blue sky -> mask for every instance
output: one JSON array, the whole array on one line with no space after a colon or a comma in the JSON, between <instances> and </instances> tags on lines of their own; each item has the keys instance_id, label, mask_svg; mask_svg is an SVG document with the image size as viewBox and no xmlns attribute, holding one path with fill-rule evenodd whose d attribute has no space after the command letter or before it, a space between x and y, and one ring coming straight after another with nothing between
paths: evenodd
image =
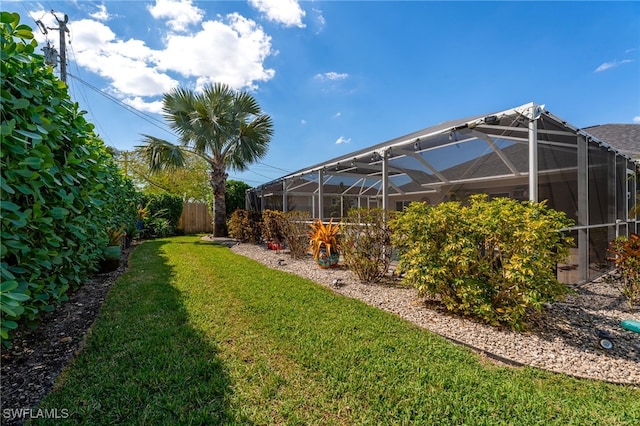
<instances>
[{"instance_id":1,"label":"blue sky","mask_svg":"<svg viewBox=\"0 0 640 426\"><path fill-rule=\"evenodd\" d=\"M321 1L272 0L226 1L155 0L145 1L4 1L2 9L20 13L23 22L36 28L35 19L52 28L57 26L51 11L69 16L69 44L67 52L70 93L107 145L128 151L140 144L142 133L173 140L159 113L161 95L177 85L196 88L208 82L225 82L238 89L251 91L276 125L268 156L244 173L230 172L230 176L254 186L307 166L445 121L508 109L529 102L544 104L548 110L578 127L609 123L640 123L640 2L545 2ZM39 41L58 47L58 31L50 30L46 36L37 31ZM136 115L122 105L130 105L139 111Z\"/></svg>"}]
</instances>

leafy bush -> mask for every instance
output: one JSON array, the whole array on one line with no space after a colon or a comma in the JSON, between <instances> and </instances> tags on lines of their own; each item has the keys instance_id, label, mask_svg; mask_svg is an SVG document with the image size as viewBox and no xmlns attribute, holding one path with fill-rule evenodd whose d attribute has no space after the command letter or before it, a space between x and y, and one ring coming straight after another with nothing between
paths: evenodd
<instances>
[{"instance_id":1,"label":"leafy bush","mask_svg":"<svg viewBox=\"0 0 640 426\"><path fill-rule=\"evenodd\" d=\"M305 257L309 249L309 239L308 235L309 223L311 221L311 217L309 213L301 211L289 211L284 214L283 230L290 255L295 259L301 259Z\"/></svg>"},{"instance_id":2,"label":"leafy bush","mask_svg":"<svg viewBox=\"0 0 640 426\"><path fill-rule=\"evenodd\" d=\"M237 209L241 209L245 207L246 191L252 187L244 182L230 179L226 180L225 203L227 217L230 217L233 212ZM210 186L208 191L211 191Z\"/></svg>"},{"instance_id":3,"label":"leafy bush","mask_svg":"<svg viewBox=\"0 0 640 426\"><path fill-rule=\"evenodd\" d=\"M233 212L229 220L228 227L230 236L242 242L247 242L257 244L261 242L262 229L262 225L261 221L262 217L260 212L254 211L249 211L242 209L238 209Z\"/></svg>"},{"instance_id":4,"label":"leafy bush","mask_svg":"<svg viewBox=\"0 0 640 426\"><path fill-rule=\"evenodd\" d=\"M141 201L145 207L147 214L147 219L151 221L155 218L156 219L161 218L166 220L169 226L175 229L177 226L183 210L183 201L182 197L165 193L159 194L143 194Z\"/></svg>"},{"instance_id":5,"label":"leafy bush","mask_svg":"<svg viewBox=\"0 0 640 426\"><path fill-rule=\"evenodd\" d=\"M285 241L285 236L283 227L284 219L284 213L280 211L267 209L262 212L262 238L266 241L270 241L275 243L276 247L281 246Z\"/></svg>"},{"instance_id":6,"label":"leafy bush","mask_svg":"<svg viewBox=\"0 0 640 426\"><path fill-rule=\"evenodd\" d=\"M343 225L341 231L342 252L345 265L358 276L362 282L379 282L388 271L392 257L391 228L388 224L394 217L396 212L376 208L370 209L363 208L348 210L346 221Z\"/></svg>"},{"instance_id":7,"label":"leafy bush","mask_svg":"<svg viewBox=\"0 0 640 426\"><path fill-rule=\"evenodd\" d=\"M622 236L609 243L609 252L614 256L608 259L614 262L618 279L613 281L622 295L626 298L630 309L632 309L636 301L640 299L640 235L631 232L630 237Z\"/></svg>"},{"instance_id":8,"label":"leafy bush","mask_svg":"<svg viewBox=\"0 0 640 426\"><path fill-rule=\"evenodd\" d=\"M457 202L447 202L435 206L413 203L394 221L394 244L400 251L399 269L406 272L405 280L416 286L421 294L439 298L448 310L480 318L492 324L505 324L516 329L524 328L528 314L541 311L543 303L557 300L568 292L567 287L556 281L555 265L567 257L572 240L558 231L573 224L564 214L548 208L545 203L519 202L505 197L487 201L485 194L470 197L470 205L464 206Z\"/></svg>"},{"instance_id":9,"label":"leafy bush","mask_svg":"<svg viewBox=\"0 0 640 426\"><path fill-rule=\"evenodd\" d=\"M20 320L35 325L40 313L53 310L55 306L66 299L66 292L81 285L89 274L96 270L108 241L108 229L117 229L130 220L135 222L135 192L130 182L120 174L115 163L102 142L96 138L91 125L70 99L66 87L44 63L43 57L34 53L37 44L29 27L21 24L19 14L2 12L0 20L2 90L1 130L2 140L0 160L1 216L0 252L1 256L0 309L2 313L1 339L8 345L9 331L17 328Z\"/></svg>"}]
</instances>

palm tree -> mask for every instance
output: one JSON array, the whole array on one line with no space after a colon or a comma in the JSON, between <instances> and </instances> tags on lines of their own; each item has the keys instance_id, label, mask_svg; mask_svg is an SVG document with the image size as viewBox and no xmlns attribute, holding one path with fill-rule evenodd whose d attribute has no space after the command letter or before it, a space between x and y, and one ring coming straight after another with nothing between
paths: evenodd
<instances>
[{"instance_id":1,"label":"palm tree","mask_svg":"<svg viewBox=\"0 0 640 426\"><path fill-rule=\"evenodd\" d=\"M227 168L239 171L246 170L250 164L264 157L273 133L273 125L270 116L264 114L255 98L246 92L233 90L226 84L217 83L208 85L200 92L182 88L176 88L163 96L163 107L164 117L179 137L178 144L144 134L144 145L137 147L148 163L151 171L158 171L164 169L176 169L185 166L185 156L194 155L205 159L209 166L209 180L213 193L213 224L214 236L226 236L225 183L228 177Z\"/></svg>"}]
</instances>

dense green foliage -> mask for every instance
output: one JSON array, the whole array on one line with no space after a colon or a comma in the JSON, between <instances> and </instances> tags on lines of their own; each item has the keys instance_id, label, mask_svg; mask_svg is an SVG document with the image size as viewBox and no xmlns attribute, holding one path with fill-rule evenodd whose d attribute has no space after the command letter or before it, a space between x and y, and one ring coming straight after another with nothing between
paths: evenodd
<instances>
[{"instance_id":1,"label":"dense green foliage","mask_svg":"<svg viewBox=\"0 0 640 426\"><path fill-rule=\"evenodd\" d=\"M396 211L385 211L381 208L365 209L367 208L349 210L341 230L341 251L344 257L345 266L355 273L362 282L378 282L385 276L391 263L393 248L391 243L392 229L388 224L395 217Z\"/></svg>"},{"instance_id":2,"label":"dense green foliage","mask_svg":"<svg viewBox=\"0 0 640 426\"><path fill-rule=\"evenodd\" d=\"M448 202L433 206L413 202L400 216L394 225L394 245L399 249L401 257L399 269L406 272L405 281L416 286L422 294L440 298L448 310L483 319L492 324L505 324L517 329L522 328L529 313L541 311L543 303L554 301L568 292L567 288L558 282L555 275L555 265L568 256L571 240L558 231L573 224L564 214L548 208L544 203L521 202L503 197L488 202L483 194L470 197L470 205L465 206L457 202Z\"/></svg>"},{"instance_id":3,"label":"dense green foliage","mask_svg":"<svg viewBox=\"0 0 640 426\"><path fill-rule=\"evenodd\" d=\"M193 155L185 157L185 167L175 170L161 170L152 173L149 166L137 151L117 151L115 156L121 169L134 183L140 192L147 194L157 194L166 193L177 196L188 201L200 202L212 203L212 192L208 180L208 163L203 159Z\"/></svg>"},{"instance_id":4,"label":"dense green foliage","mask_svg":"<svg viewBox=\"0 0 640 426\"><path fill-rule=\"evenodd\" d=\"M251 188L251 186L242 181L234 180L227 180L226 183L226 194L225 192L227 218L230 217L233 212L238 209L244 209L246 204L245 202L246 196L246 191Z\"/></svg>"},{"instance_id":5,"label":"dense green foliage","mask_svg":"<svg viewBox=\"0 0 640 426\"><path fill-rule=\"evenodd\" d=\"M184 204L182 197L164 192L160 193L144 193L141 198L141 203L144 207L145 212L144 223L144 237L164 237L176 235L176 229L181 216Z\"/></svg>"},{"instance_id":6,"label":"dense green foliage","mask_svg":"<svg viewBox=\"0 0 640 426\"><path fill-rule=\"evenodd\" d=\"M497 367L471 351L379 309L335 293L308 280L266 267L220 246L208 244L192 236L144 242L134 250L127 273L114 284L80 355L60 378L55 388L40 405L39 409L68 408L70 417L64 424L107 425L583 425L640 425L640 389L574 378L530 368ZM36 424L60 424L60 420L40 420Z\"/></svg>"},{"instance_id":7,"label":"dense green foliage","mask_svg":"<svg viewBox=\"0 0 640 426\"><path fill-rule=\"evenodd\" d=\"M229 234L231 237L243 242L247 242L257 244L262 241L262 216L260 212L254 211L248 211L244 209L237 209L232 214L229 220L228 226Z\"/></svg>"},{"instance_id":8,"label":"dense green foliage","mask_svg":"<svg viewBox=\"0 0 640 426\"><path fill-rule=\"evenodd\" d=\"M1 264L0 305L2 312L1 338L6 342L10 330L17 328L19 318L34 324L41 312L49 311L66 298L65 293L71 288L78 287L92 271L96 270L108 241L108 232L135 221L136 207L135 192L130 182L122 176L103 144L93 133L93 125L87 122L76 104L70 100L66 87L44 63L43 57L34 53L37 44L29 27L19 23L20 15L2 12L0 29L2 86L1 134L2 138L0 169L2 230L0 240Z\"/></svg>"}]
</instances>

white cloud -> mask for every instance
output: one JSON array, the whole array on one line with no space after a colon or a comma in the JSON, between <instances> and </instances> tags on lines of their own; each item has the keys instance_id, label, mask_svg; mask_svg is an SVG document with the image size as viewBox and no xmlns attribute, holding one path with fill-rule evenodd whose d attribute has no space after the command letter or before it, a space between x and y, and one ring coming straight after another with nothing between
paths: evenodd
<instances>
[{"instance_id":1,"label":"white cloud","mask_svg":"<svg viewBox=\"0 0 640 426\"><path fill-rule=\"evenodd\" d=\"M599 66L593 71L595 72L601 72L618 66L626 63L630 63L634 61L629 59L625 59L620 61L616 60L612 62L605 62Z\"/></svg>"},{"instance_id":2,"label":"white cloud","mask_svg":"<svg viewBox=\"0 0 640 426\"><path fill-rule=\"evenodd\" d=\"M167 19L166 25L176 32L184 32L192 25L198 23L203 19L204 13L201 9L193 5L191 0L156 0L156 5L148 6L148 10L155 19Z\"/></svg>"},{"instance_id":3,"label":"white cloud","mask_svg":"<svg viewBox=\"0 0 640 426\"><path fill-rule=\"evenodd\" d=\"M119 96L155 96L160 95L178 84L176 80L154 68L154 59L157 53L145 45L143 41L131 39L127 41L118 40L110 28L103 24L92 20L86 20L74 21L70 26L74 36L74 45L75 61L80 65L111 81L111 86Z\"/></svg>"},{"instance_id":4,"label":"white cloud","mask_svg":"<svg viewBox=\"0 0 640 426\"><path fill-rule=\"evenodd\" d=\"M249 3L255 8L264 14L268 20L282 24L286 27L291 27L295 26L303 29L306 26L302 23L302 19L305 15L305 11L299 5L297 0L249 0Z\"/></svg>"},{"instance_id":5,"label":"white cloud","mask_svg":"<svg viewBox=\"0 0 640 426\"><path fill-rule=\"evenodd\" d=\"M326 20L323 15L321 10L316 8L311 9L315 13L316 17L316 25L317 29L316 30L316 34L318 34L323 31L326 25Z\"/></svg>"},{"instance_id":6,"label":"white cloud","mask_svg":"<svg viewBox=\"0 0 640 426\"><path fill-rule=\"evenodd\" d=\"M340 136L336 141L335 143L338 144L348 143L347 144L351 142L351 138L346 138L342 136Z\"/></svg>"},{"instance_id":7,"label":"white cloud","mask_svg":"<svg viewBox=\"0 0 640 426\"><path fill-rule=\"evenodd\" d=\"M75 20L69 23L73 43L68 52L69 60L109 81L107 91L130 105L142 110L154 112L159 111L158 97L180 84L186 84L197 89L210 82L224 82L236 89L255 89L258 83L272 79L276 72L263 66L266 58L275 54L271 44L271 39L257 23L234 13L225 17L220 17L202 22L199 30L191 33L177 33L175 25L170 26L163 39L164 47L153 49L142 40L132 38L124 41L107 25L94 19ZM198 9L191 6L191 1L159 0L148 10L159 19L164 16L167 21L173 20L174 14L169 12L168 5L181 5L186 12L191 11L190 18L183 21L186 29L186 22L195 23L202 18ZM55 17L43 10L33 12L33 16L49 17L52 22L44 22L49 26L56 26ZM44 42L45 36L36 30L35 34L39 42ZM177 81L183 77L188 81Z\"/></svg>"},{"instance_id":8,"label":"white cloud","mask_svg":"<svg viewBox=\"0 0 640 426\"><path fill-rule=\"evenodd\" d=\"M301 120L301 125L304 125L308 122L304 119Z\"/></svg>"},{"instance_id":9,"label":"white cloud","mask_svg":"<svg viewBox=\"0 0 640 426\"><path fill-rule=\"evenodd\" d=\"M349 77L350 76L346 73L326 72L328 73L321 74L317 74L313 77L319 80L343 80Z\"/></svg>"},{"instance_id":10,"label":"white cloud","mask_svg":"<svg viewBox=\"0 0 640 426\"><path fill-rule=\"evenodd\" d=\"M98 7L98 11L88 16L92 16L91 17L100 21L107 21L111 16L108 12L105 5L103 4L102 4L97 6Z\"/></svg>"},{"instance_id":11,"label":"white cloud","mask_svg":"<svg viewBox=\"0 0 640 426\"><path fill-rule=\"evenodd\" d=\"M636 123L640 123L640 115L633 117L633 122Z\"/></svg>"},{"instance_id":12,"label":"white cloud","mask_svg":"<svg viewBox=\"0 0 640 426\"><path fill-rule=\"evenodd\" d=\"M137 110L160 114L162 111L163 104L162 101L158 101L148 102L139 97L134 97L132 98L125 98L122 102L126 104L131 106Z\"/></svg>"},{"instance_id":13,"label":"white cloud","mask_svg":"<svg viewBox=\"0 0 640 426\"><path fill-rule=\"evenodd\" d=\"M333 117L333 118L337 118L341 116L341 112L337 112Z\"/></svg>"},{"instance_id":14,"label":"white cloud","mask_svg":"<svg viewBox=\"0 0 640 426\"><path fill-rule=\"evenodd\" d=\"M235 88L249 87L255 88L255 81L269 81L275 74L274 69L264 69L264 61L271 53L271 38L253 21L234 13L227 16L227 22L217 21L207 21L202 24L202 30L189 36L171 35L167 38L167 48L157 55L159 69L178 72L184 76L197 78L197 87L209 82L224 82Z\"/></svg>"}]
</instances>

